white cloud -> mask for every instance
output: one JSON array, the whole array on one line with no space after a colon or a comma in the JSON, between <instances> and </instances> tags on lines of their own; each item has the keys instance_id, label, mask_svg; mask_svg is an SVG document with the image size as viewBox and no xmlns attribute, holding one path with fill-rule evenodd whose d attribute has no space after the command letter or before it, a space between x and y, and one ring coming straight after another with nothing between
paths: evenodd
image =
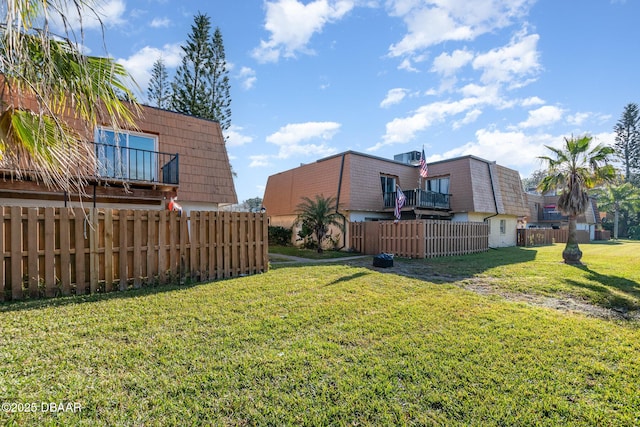
<instances>
[{"instance_id":1,"label":"white cloud","mask_svg":"<svg viewBox=\"0 0 640 427\"><path fill-rule=\"evenodd\" d=\"M166 18L155 18L151 21L150 26L153 28L165 28L169 27L171 23L171 19L164 17Z\"/></svg>"},{"instance_id":2,"label":"white cloud","mask_svg":"<svg viewBox=\"0 0 640 427\"><path fill-rule=\"evenodd\" d=\"M243 66L237 76L237 77L241 82L243 89L248 90L253 88L257 80L256 74L255 70L254 70L249 67Z\"/></svg>"},{"instance_id":3,"label":"white cloud","mask_svg":"<svg viewBox=\"0 0 640 427\"><path fill-rule=\"evenodd\" d=\"M493 129L481 129L475 132L475 140L445 152L428 156L427 161L432 162L467 155L473 155L491 161L495 161L499 164L519 171L522 176L528 176L534 171L544 167L543 163L538 157L552 154L545 146L560 148L564 142L564 138L569 135L560 134L540 133L528 134L521 130L506 131ZM615 133L605 133L592 135L594 142L609 145L613 144L615 140ZM580 132L575 135L580 135L584 132Z\"/></svg>"},{"instance_id":4,"label":"white cloud","mask_svg":"<svg viewBox=\"0 0 640 427\"><path fill-rule=\"evenodd\" d=\"M446 41L453 41L472 40L482 34L508 26L517 18L526 14L534 1L530 0L423 0L389 0L387 4L390 15L399 17L404 20L407 27L407 33L401 41L390 46L389 51L390 56L398 56L411 55L418 51Z\"/></svg>"},{"instance_id":5,"label":"white cloud","mask_svg":"<svg viewBox=\"0 0 640 427\"><path fill-rule=\"evenodd\" d=\"M480 129L475 134L476 140L443 153L438 160L467 155L473 155L518 170L526 177L531 171L541 168L541 162L537 157L548 154L545 145L553 145L557 142L562 141L562 137L549 134L540 134L528 135L521 131L507 131ZM430 157L428 161L434 161Z\"/></svg>"},{"instance_id":6,"label":"white cloud","mask_svg":"<svg viewBox=\"0 0 640 427\"><path fill-rule=\"evenodd\" d=\"M393 105L400 103L404 99L407 94L408 90L403 88L395 88L388 91L387 95L384 100L380 104L380 108L387 108Z\"/></svg>"},{"instance_id":7,"label":"white cloud","mask_svg":"<svg viewBox=\"0 0 640 427\"><path fill-rule=\"evenodd\" d=\"M444 52L434 59L431 71L437 72L446 76L451 75L469 63L473 59L474 55L470 52L466 50L456 50L450 54Z\"/></svg>"},{"instance_id":8,"label":"white cloud","mask_svg":"<svg viewBox=\"0 0 640 427\"><path fill-rule=\"evenodd\" d=\"M453 124L453 129L457 129L465 125L475 122L482 113L482 110L478 109L474 109L468 112L467 112L465 116L462 120L456 121Z\"/></svg>"},{"instance_id":9,"label":"white cloud","mask_svg":"<svg viewBox=\"0 0 640 427\"><path fill-rule=\"evenodd\" d=\"M557 122L561 120L565 110L555 106L544 106L534 110L529 111L528 119L518 124L519 128L530 128L546 126Z\"/></svg>"},{"instance_id":10,"label":"white cloud","mask_svg":"<svg viewBox=\"0 0 640 427\"><path fill-rule=\"evenodd\" d=\"M118 62L122 64L132 76L145 94L145 89L151 76L150 72L155 61L162 58L167 68L174 68L180 63L182 55L182 50L179 44L167 44L162 47L162 49L146 46L141 49L128 58L124 59L118 59Z\"/></svg>"},{"instance_id":11,"label":"white cloud","mask_svg":"<svg viewBox=\"0 0 640 427\"><path fill-rule=\"evenodd\" d=\"M341 125L335 122L305 122L307 123L288 124L266 138L267 142L273 143L279 147L279 152L277 157L282 159L297 155L313 156L322 155L328 155L337 152L334 148L330 147L323 142L319 144L300 144L305 141L314 140L328 141L337 133Z\"/></svg>"},{"instance_id":12,"label":"white cloud","mask_svg":"<svg viewBox=\"0 0 640 427\"><path fill-rule=\"evenodd\" d=\"M126 9L126 5L124 0L107 0L94 3L85 1L79 11L73 3L69 1L63 2L60 6L62 12L65 16L67 26L77 31L82 27L84 29L101 29L103 26L107 28L123 24L125 21L123 17ZM51 15L51 21L54 27L60 31L65 31L65 25L59 15Z\"/></svg>"},{"instance_id":13,"label":"white cloud","mask_svg":"<svg viewBox=\"0 0 640 427\"><path fill-rule=\"evenodd\" d=\"M342 19L354 6L354 0L316 0L305 4L297 0L277 0L266 2L266 15L264 28L271 33L269 40L260 42L260 46L254 49L252 56L260 62L277 62L281 56L288 57L294 57L297 52L310 54L314 52L307 46L314 34L322 31L325 25Z\"/></svg>"},{"instance_id":14,"label":"white cloud","mask_svg":"<svg viewBox=\"0 0 640 427\"><path fill-rule=\"evenodd\" d=\"M259 167L264 167L272 165L269 161L270 156L268 155L252 155L248 157L251 161L249 165L250 168Z\"/></svg>"},{"instance_id":15,"label":"white cloud","mask_svg":"<svg viewBox=\"0 0 640 427\"><path fill-rule=\"evenodd\" d=\"M579 112L572 115L567 116L567 123L574 126L581 126L588 121L590 125L596 123L601 124L605 123L611 119L611 115L607 115L599 113L587 112Z\"/></svg>"},{"instance_id":16,"label":"white cloud","mask_svg":"<svg viewBox=\"0 0 640 427\"><path fill-rule=\"evenodd\" d=\"M465 97L474 97L484 99L489 103L496 103L499 98L499 87L496 85L484 85L484 86L472 83L466 85L460 89L460 93Z\"/></svg>"},{"instance_id":17,"label":"white cloud","mask_svg":"<svg viewBox=\"0 0 640 427\"><path fill-rule=\"evenodd\" d=\"M412 65L412 61L408 58L406 58L398 65L397 69L403 70L411 72L418 72L419 70Z\"/></svg>"},{"instance_id":18,"label":"white cloud","mask_svg":"<svg viewBox=\"0 0 640 427\"><path fill-rule=\"evenodd\" d=\"M408 142L414 139L417 133L426 129L436 123L442 122L449 117L462 113L482 103L480 99L472 97L450 102L441 101L425 105L416 110L412 115L404 118L396 118L386 124L386 132L381 142L368 149L368 151L376 151L384 146L389 145Z\"/></svg>"},{"instance_id":19,"label":"white cloud","mask_svg":"<svg viewBox=\"0 0 640 427\"><path fill-rule=\"evenodd\" d=\"M521 104L521 105L525 107L537 105L541 105L545 104L545 101L540 98L536 96L535 96L524 99Z\"/></svg>"},{"instance_id":20,"label":"white cloud","mask_svg":"<svg viewBox=\"0 0 640 427\"><path fill-rule=\"evenodd\" d=\"M482 71L481 81L486 84L495 83L508 84L512 87L520 87L529 82L528 78L534 76L540 71L539 54L537 50L538 35L534 34L526 35L520 34L513 38L508 45L495 49L483 54L477 55L473 62L473 68Z\"/></svg>"},{"instance_id":21,"label":"white cloud","mask_svg":"<svg viewBox=\"0 0 640 427\"><path fill-rule=\"evenodd\" d=\"M227 146L234 147L241 146L245 144L253 142L253 138L242 134L243 128L239 126L235 125L231 125L225 132L225 136L227 139Z\"/></svg>"}]
</instances>

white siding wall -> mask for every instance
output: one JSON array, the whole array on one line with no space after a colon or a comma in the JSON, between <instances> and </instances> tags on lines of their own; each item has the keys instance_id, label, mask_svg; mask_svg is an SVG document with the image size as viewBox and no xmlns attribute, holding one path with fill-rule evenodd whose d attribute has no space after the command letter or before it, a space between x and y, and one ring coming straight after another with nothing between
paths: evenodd
<instances>
[{"instance_id":1,"label":"white siding wall","mask_svg":"<svg viewBox=\"0 0 640 427\"><path fill-rule=\"evenodd\" d=\"M470 213L456 213L451 221L458 222L483 222L486 217L491 216L487 220L489 223L490 230L489 239L489 246L494 248L499 247L505 247L516 246L517 240L516 230L517 228L517 217L508 215L502 215L492 216L489 214L472 212ZM500 225L502 219L505 221L504 233L502 233Z\"/></svg>"}]
</instances>

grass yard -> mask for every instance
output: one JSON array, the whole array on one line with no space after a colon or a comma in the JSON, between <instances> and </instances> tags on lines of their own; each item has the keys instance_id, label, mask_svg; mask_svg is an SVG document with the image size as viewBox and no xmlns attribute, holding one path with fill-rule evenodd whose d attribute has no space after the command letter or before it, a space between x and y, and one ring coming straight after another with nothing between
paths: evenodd
<instances>
[{"instance_id":1,"label":"grass yard","mask_svg":"<svg viewBox=\"0 0 640 427\"><path fill-rule=\"evenodd\" d=\"M419 267L418 271L434 280L463 282L470 279L492 289L510 293L558 297L570 297L599 307L610 308L623 312L640 309L640 241L625 241L623 242L608 242L580 245L583 252L583 266L577 267L564 264L561 255L564 245L527 248L512 247L461 257L446 257L434 259L425 262L421 260L400 260L400 263Z\"/></svg>"},{"instance_id":2,"label":"grass yard","mask_svg":"<svg viewBox=\"0 0 640 427\"><path fill-rule=\"evenodd\" d=\"M378 271L363 265L324 264L276 267L266 274L186 287L171 287L112 294L0 305L0 397L5 404L50 402L80 404L80 412L0 412L0 425L135 425L139 426L236 425L537 425L640 426L640 326L639 321L609 320L518 302L502 295L528 294L577 298L595 305L637 309L640 290L639 243L626 242L619 245L584 245L586 268L569 267L559 263L560 246L529 249L512 248L471 256L431 260L397 260L399 268ZM481 293L464 288L484 282L495 292Z\"/></svg>"}]
</instances>

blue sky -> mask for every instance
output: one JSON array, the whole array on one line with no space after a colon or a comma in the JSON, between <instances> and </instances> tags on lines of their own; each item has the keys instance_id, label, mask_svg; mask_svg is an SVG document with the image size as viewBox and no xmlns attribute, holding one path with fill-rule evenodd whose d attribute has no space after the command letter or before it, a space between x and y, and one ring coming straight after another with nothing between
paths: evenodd
<instances>
[{"instance_id":1,"label":"blue sky","mask_svg":"<svg viewBox=\"0 0 640 427\"><path fill-rule=\"evenodd\" d=\"M144 102L152 62L162 56L172 76L196 12L206 13L222 32L231 80L232 120L227 151L238 176L235 181L239 201L262 195L269 175L348 149L391 159L394 154L425 148L429 162L471 154L514 168L524 177L542 166L536 157L547 153L544 145L561 145L564 136L590 134L599 142L613 143L612 129L628 102L640 102L638 51L640 4L637 0L594 0L572 1L544 0L236 0L184 1L157 0L106 0L100 5L107 52L127 67L143 90L141 98ZM96 55L106 54L99 31L86 19L86 48Z\"/></svg>"}]
</instances>

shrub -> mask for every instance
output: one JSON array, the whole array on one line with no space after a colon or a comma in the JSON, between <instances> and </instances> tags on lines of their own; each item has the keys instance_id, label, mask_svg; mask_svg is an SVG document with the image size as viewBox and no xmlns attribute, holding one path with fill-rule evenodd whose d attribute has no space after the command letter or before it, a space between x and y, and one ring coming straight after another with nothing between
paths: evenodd
<instances>
[{"instance_id":1,"label":"shrub","mask_svg":"<svg viewBox=\"0 0 640 427\"><path fill-rule=\"evenodd\" d=\"M287 246L291 245L292 229L280 226L268 226L268 239L269 245Z\"/></svg>"}]
</instances>

